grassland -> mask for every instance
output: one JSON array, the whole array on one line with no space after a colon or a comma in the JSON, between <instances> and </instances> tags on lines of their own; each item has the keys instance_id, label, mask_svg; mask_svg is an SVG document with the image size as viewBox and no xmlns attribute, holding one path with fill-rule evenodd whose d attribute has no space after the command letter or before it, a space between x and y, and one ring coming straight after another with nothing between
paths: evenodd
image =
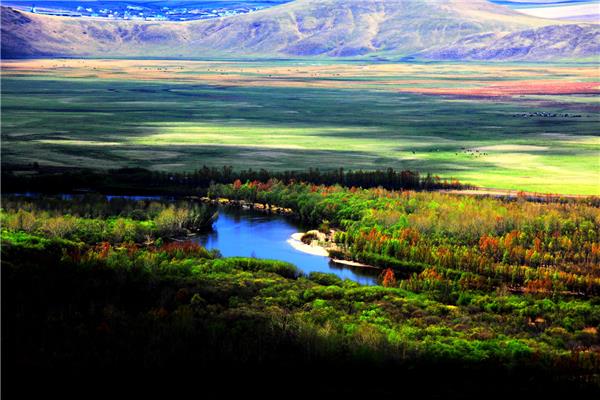
<instances>
[{"instance_id":1,"label":"grassland","mask_svg":"<svg viewBox=\"0 0 600 400\"><path fill-rule=\"evenodd\" d=\"M378 64L284 61L242 62L83 60L33 60L2 63L2 162L104 168L139 166L157 170L192 170L204 165L264 168L273 170L317 168L407 168L437 174L486 187L569 194L600 194L600 144L597 69L589 64L540 65ZM557 116L527 115L538 112Z\"/></svg>"}]
</instances>

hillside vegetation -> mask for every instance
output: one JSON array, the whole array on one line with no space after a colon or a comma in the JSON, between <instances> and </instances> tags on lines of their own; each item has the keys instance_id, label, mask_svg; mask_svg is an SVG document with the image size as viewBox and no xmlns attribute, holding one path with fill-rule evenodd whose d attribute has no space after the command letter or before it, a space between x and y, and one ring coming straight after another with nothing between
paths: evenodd
<instances>
[{"instance_id":1,"label":"hillside vegetation","mask_svg":"<svg viewBox=\"0 0 600 400\"><path fill-rule=\"evenodd\" d=\"M341 390L338 382L362 370L378 375L373 384L353 390L375 393L417 389L426 394L477 394L496 386L498 393L597 393L599 371L600 215L597 200L550 203L480 199L450 195L279 183L271 181L210 186L208 194L292 206L300 219L314 226L338 231L334 236L343 254L381 266L380 286L368 287L327 274L315 273L305 277L292 264L249 258L224 258L193 243L169 241L170 232L155 227L176 225L179 213L191 211L181 204L176 207L153 200L137 201L99 197L53 198L3 198L2 241L3 324L7 366L15 376L50 380L68 373L80 379L105 379L107 385L115 385L110 370L133 386L133 378L159 377L159 383L190 376L202 389L223 392L256 388L215 386L212 378L224 374L239 383L268 377L269 385L257 389L263 392L288 385L304 373L317 374L303 385L302 390Z\"/></svg>"}]
</instances>

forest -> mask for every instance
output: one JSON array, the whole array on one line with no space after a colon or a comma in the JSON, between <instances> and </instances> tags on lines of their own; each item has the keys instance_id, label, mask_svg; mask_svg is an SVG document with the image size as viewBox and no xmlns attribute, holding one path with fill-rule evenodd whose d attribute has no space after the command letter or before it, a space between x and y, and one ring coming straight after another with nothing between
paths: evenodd
<instances>
[{"instance_id":1,"label":"forest","mask_svg":"<svg viewBox=\"0 0 600 400\"><path fill-rule=\"evenodd\" d=\"M335 256L379 267L379 286L366 286L325 273L306 274L286 262L248 258L226 258L191 241L195 232L210 228L219 211L195 198L125 198L100 195L4 195L2 201L2 254L3 334L8 364L16 371L34 371L52 383L66 370L82 382L98 374L111 381L173 377L195 379L207 392L232 393L247 386L222 387L215 380L223 374L251 386L262 379L272 390L283 390L303 379L299 393L319 390L395 394L399 387L429 395L477 395L492 387L496 394L532 393L595 394L600 388L600 208L597 198L530 200L523 196L513 199L469 196L426 191L394 190L276 180L237 180L230 183L211 183L198 193L212 199L225 198L292 208L295 218L332 236ZM359 387L350 383L356 373L362 377Z\"/></svg>"},{"instance_id":2,"label":"forest","mask_svg":"<svg viewBox=\"0 0 600 400\"><path fill-rule=\"evenodd\" d=\"M388 189L423 190L450 189L465 189L470 187L454 179L445 179L429 174L422 176L419 172L407 170L396 170L392 168L371 171L338 169L321 171L317 168L305 170L274 171L262 169L235 170L232 166L214 167L203 166L192 172L175 172L153 171L141 168L123 168L115 170L77 169L45 166L41 167L36 163L26 165L4 165L2 171L3 190L8 193L18 193L29 192L34 187L36 192L51 193L92 192L133 194L172 195L197 195L205 192L207 187L213 183L232 183L237 180L266 182L273 179L287 183L296 182L307 182L315 184L372 187L383 187Z\"/></svg>"},{"instance_id":3,"label":"forest","mask_svg":"<svg viewBox=\"0 0 600 400\"><path fill-rule=\"evenodd\" d=\"M243 185L239 181L231 185L212 185L208 192L209 196L246 199L255 202L281 205L296 210L299 218L315 226L324 223L342 228L336 232L335 241L344 257L398 270L398 273L421 272L401 284L417 289L422 286L436 285L448 296L465 284L467 288L495 290L499 288L543 294L598 295L600 280L600 230L600 209L595 199L591 198L566 202L531 202L523 199L509 200L478 198L433 192L389 191L382 188L366 189L300 184L285 185L274 181L265 183L249 182Z\"/></svg>"}]
</instances>

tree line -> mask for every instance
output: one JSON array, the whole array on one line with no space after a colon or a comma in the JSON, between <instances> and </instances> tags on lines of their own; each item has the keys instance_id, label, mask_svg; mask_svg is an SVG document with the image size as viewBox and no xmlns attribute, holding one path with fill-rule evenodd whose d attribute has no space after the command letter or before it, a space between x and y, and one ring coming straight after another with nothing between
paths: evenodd
<instances>
[{"instance_id":1,"label":"tree line","mask_svg":"<svg viewBox=\"0 0 600 400\"><path fill-rule=\"evenodd\" d=\"M32 190L43 193L71 193L75 191L96 191L116 194L120 193L190 195L200 194L212 183L230 184L238 180L243 182L252 181L266 182L270 180L278 180L286 183L303 182L320 185L337 185L368 188L381 187L392 190L420 190L461 189L469 187L454 179L446 179L430 174L423 175L416 171L388 169L382 170L346 170L342 169L328 170L313 169L292 171L271 171L264 169L235 170L232 166L214 167L204 166L192 172L176 172L152 171L140 168L127 168L103 171L99 170L75 170L62 168L31 166L29 174L14 173L24 168L7 165L3 167L2 176L3 192L27 192Z\"/></svg>"},{"instance_id":2,"label":"tree line","mask_svg":"<svg viewBox=\"0 0 600 400\"><path fill-rule=\"evenodd\" d=\"M361 189L301 183L287 184L276 181L238 183L228 185L216 184L209 187L208 196L239 199L291 208L304 223L314 227L324 226L335 229L334 241L340 249L335 256L395 270L406 279L398 284L416 290L420 287L415 281L440 281L440 294L447 301L458 298L465 289L524 291L541 296L553 296L561 294L600 296L600 209L593 201L572 199L569 203L547 203L462 196L435 192L392 191L382 188Z\"/></svg>"}]
</instances>

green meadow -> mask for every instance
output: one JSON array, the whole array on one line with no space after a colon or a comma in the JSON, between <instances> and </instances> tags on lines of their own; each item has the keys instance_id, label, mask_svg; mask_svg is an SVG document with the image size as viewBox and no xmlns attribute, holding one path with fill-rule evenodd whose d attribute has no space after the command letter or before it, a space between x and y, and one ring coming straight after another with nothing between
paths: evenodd
<instances>
[{"instance_id":1,"label":"green meadow","mask_svg":"<svg viewBox=\"0 0 600 400\"><path fill-rule=\"evenodd\" d=\"M390 167L428 172L484 187L568 194L600 194L600 116L598 101L590 96L526 96L509 99L488 100L401 93L373 88L353 88L225 86L163 80L153 81L20 75L2 77L2 162L14 164L38 163L44 165L101 168L135 166L158 170L182 171L197 169L203 165L276 170L318 168L377 169ZM569 114L569 117L523 117L514 115L535 112Z\"/></svg>"}]
</instances>

